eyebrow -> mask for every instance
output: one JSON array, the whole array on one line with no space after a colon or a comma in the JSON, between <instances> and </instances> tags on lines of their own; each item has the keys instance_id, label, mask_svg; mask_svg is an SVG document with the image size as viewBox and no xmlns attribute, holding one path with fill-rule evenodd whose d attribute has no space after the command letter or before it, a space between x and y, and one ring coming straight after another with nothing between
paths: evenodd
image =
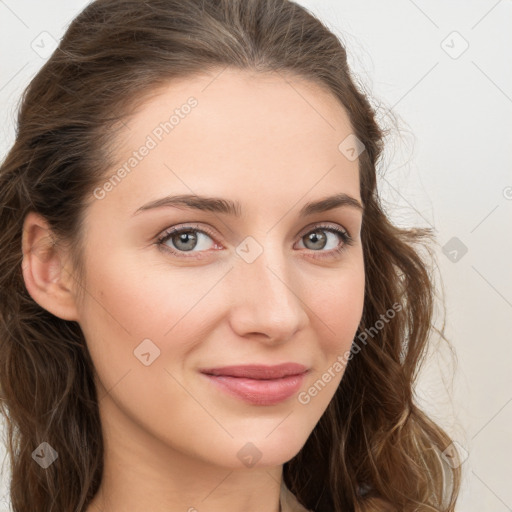
<instances>
[{"instance_id":1,"label":"eyebrow","mask_svg":"<svg viewBox=\"0 0 512 512\"><path fill-rule=\"evenodd\" d=\"M145 211L163 207L178 207L218 213L237 217L241 217L242 211L241 204L237 201L230 200L216 197L208 197L189 194L183 195L167 196L150 202L142 206L135 211L133 216ZM338 193L338 194L326 197L317 201L306 203L299 212L299 217L302 218L313 214L325 212L340 207L349 207L357 209L363 213L364 207L359 200L344 193Z\"/></svg>"}]
</instances>

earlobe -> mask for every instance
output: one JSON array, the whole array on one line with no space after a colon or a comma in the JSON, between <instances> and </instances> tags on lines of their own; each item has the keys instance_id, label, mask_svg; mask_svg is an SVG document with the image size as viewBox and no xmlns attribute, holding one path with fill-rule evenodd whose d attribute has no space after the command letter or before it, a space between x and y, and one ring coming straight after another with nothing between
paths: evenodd
<instances>
[{"instance_id":1,"label":"earlobe","mask_svg":"<svg viewBox=\"0 0 512 512\"><path fill-rule=\"evenodd\" d=\"M47 222L42 216L34 212L29 212L26 216L23 224L22 245L23 258L22 263L22 272L26 288L31 297L42 307L56 316L65 320L79 320L75 301L74 282L71 269L65 266L66 255L55 241Z\"/></svg>"}]
</instances>

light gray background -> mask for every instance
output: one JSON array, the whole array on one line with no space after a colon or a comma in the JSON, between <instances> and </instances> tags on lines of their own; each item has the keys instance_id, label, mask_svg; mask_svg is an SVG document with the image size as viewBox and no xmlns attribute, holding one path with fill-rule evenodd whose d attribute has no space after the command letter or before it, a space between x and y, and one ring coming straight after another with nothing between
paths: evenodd
<instances>
[{"instance_id":1,"label":"light gray background","mask_svg":"<svg viewBox=\"0 0 512 512\"><path fill-rule=\"evenodd\" d=\"M454 367L443 344L430 357L418 383L418 400L458 443L462 454L464 481L458 512L512 511L512 473L508 465L512 457L512 379L509 367L512 360L511 328L512 310L511 240L512 200L512 62L512 1L476 0L443 1L409 0L302 0L298 1L321 17L346 43L353 72L372 97L382 123L390 123L386 108L394 114L399 124L389 142L380 167L385 173L379 183L391 216L399 225L433 226L440 246L436 250L447 303L446 333L457 351L458 364ZM15 111L21 92L44 62L53 40L61 38L70 20L89 2L77 0L0 0L0 103L1 107L0 144L1 159L14 140ZM6 459L0 496L6 492L8 475ZM0 511L8 509L0 499ZM463 255L462 244L468 249Z\"/></svg>"}]
</instances>

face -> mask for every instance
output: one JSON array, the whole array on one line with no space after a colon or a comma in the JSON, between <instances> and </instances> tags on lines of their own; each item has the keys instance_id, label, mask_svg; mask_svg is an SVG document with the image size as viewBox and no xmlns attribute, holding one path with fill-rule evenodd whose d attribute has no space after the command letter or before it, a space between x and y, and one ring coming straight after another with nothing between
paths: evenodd
<instances>
[{"instance_id":1,"label":"face","mask_svg":"<svg viewBox=\"0 0 512 512\"><path fill-rule=\"evenodd\" d=\"M241 469L256 462L260 466L282 465L300 450L328 405L342 379L344 367L338 362L349 350L362 314L364 294L364 267L360 234L362 213L355 203L360 202L358 160L347 158L338 146L352 131L347 114L335 98L317 86L298 78L227 71L174 83L157 91L126 123L127 127L117 136L116 163L90 198L85 220L85 295L77 313L95 366L101 418L114 443L129 435L133 446L158 446L157 455L172 452L218 466ZM170 200L166 197L198 195L194 202ZM311 205L337 194L342 201ZM263 367L280 365L273 374ZM207 202L198 198L220 198Z\"/></svg>"}]
</instances>

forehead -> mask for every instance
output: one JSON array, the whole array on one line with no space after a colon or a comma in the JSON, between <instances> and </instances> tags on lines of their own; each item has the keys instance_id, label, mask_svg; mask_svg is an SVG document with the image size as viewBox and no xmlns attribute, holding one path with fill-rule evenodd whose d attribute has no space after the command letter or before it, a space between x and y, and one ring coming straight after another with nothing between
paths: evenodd
<instances>
[{"instance_id":1,"label":"forehead","mask_svg":"<svg viewBox=\"0 0 512 512\"><path fill-rule=\"evenodd\" d=\"M358 161L349 161L339 149L340 143L353 131L345 108L333 95L320 85L289 74L277 73L252 73L228 69L171 82L154 90L125 122L127 126L117 135L116 162L106 175L107 179L123 167L122 177L109 191L108 198L116 200L118 209L129 209L166 192L237 197L242 202L257 199L255 193L269 201L297 201L310 191L317 190L315 197L332 193L334 189L359 197Z\"/></svg>"},{"instance_id":2,"label":"forehead","mask_svg":"<svg viewBox=\"0 0 512 512\"><path fill-rule=\"evenodd\" d=\"M153 90L140 102L137 110L130 120L130 128L135 124L146 131L152 129L156 120L164 122L170 119L174 111L187 110L186 103L193 98L197 105L184 114L188 117L189 112L193 113L188 124L194 124L205 129L217 128L232 131L237 128L245 128L244 133L256 135L258 131L263 130L266 141L273 136L293 136L299 133L313 133L319 130L324 133L350 129L350 122L346 111L342 104L326 87L289 73L258 73L227 68L216 73L212 72L172 81ZM275 128L285 128L284 132L279 133L271 132ZM125 132L126 140L130 140L132 134L130 130ZM307 125L297 125L297 121L308 121ZM182 121L184 116L176 112ZM243 133L237 133L240 138Z\"/></svg>"}]
</instances>

